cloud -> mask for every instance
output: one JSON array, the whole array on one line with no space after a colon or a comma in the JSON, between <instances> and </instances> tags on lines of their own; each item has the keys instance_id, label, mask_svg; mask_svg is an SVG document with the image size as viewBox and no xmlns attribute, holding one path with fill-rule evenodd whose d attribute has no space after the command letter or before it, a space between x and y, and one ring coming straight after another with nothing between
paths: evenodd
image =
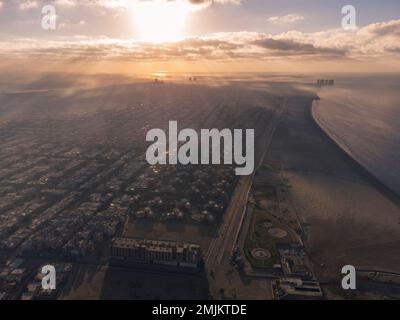
<instances>
[{"instance_id":1,"label":"cloud","mask_svg":"<svg viewBox=\"0 0 400 320\"><path fill-rule=\"evenodd\" d=\"M24 11L36 8L39 6L39 2L38 1L30 0L26 0L22 1L19 1L19 9L23 11Z\"/></svg>"},{"instance_id":2,"label":"cloud","mask_svg":"<svg viewBox=\"0 0 400 320\"><path fill-rule=\"evenodd\" d=\"M231 4L239 5L241 2L241 0L186 0L190 3L196 5L209 5L213 3Z\"/></svg>"},{"instance_id":3,"label":"cloud","mask_svg":"<svg viewBox=\"0 0 400 320\"><path fill-rule=\"evenodd\" d=\"M365 33L369 33L381 36L387 36L389 35L399 37L400 35L400 20L394 20L387 22L383 22L372 24L366 27L364 30Z\"/></svg>"},{"instance_id":4,"label":"cloud","mask_svg":"<svg viewBox=\"0 0 400 320\"><path fill-rule=\"evenodd\" d=\"M89 1L67 0L59 0L56 2L65 2L74 3L75 5L92 6L96 6L114 9L124 9L133 7L144 0L93 0ZM229 4L233 4L237 5L241 3L241 0L147 0L145 1L162 2L166 2L170 1L183 2L192 5L197 8L206 8L214 3Z\"/></svg>"},{"instance_id":5,"label":"cloud","mask_svg":"<svg viewBox=\"0 0 400 320\"><path fill-rule=\"evenodd\" d=\"M76 4L78 4L76 0L55 0L54 3L55 6L68 7L74 7L78 5Z\"/></svg>"},{"instance_id":6,"label":"cloud","mask_svg":"<svg viewBox=\"0 0 400 320\"><path fill-rule=\"evenodd\" d=\"M333 29L319 32L307 33L296 31L292 31L276 35L254 32L241 32L219 33L201 37L192 37L176 42L158 44L144 43L129 39L93 38L77 37L73 39L69 38L62 38L58 40L46 41L42 39L14 39L8 42L0 42L0 58L36 59L46 61L116 61L120 62L173 61L201 61L208 60L221 61L234 60L238 61L243 59L261 61L277 60L286 61L299 61L303 62L312 61L385 61L387 57L399 57L400 53L398 43L400 31L400 19L387 22L369 25L354 31L346 31L342 29Z\"/></svg>"},{"instance_id":7,"label":"cloud","mask_svg":"<svg viewBox=\"0 0 400 320\"><path fill-rule=\"evenodd\" d=\"M304 16L297 14L286 14L288 15L280 16L273 16L269 18L268 19L269 22L276 24L290 24L305 20Z\"/></svg>"},{"instance_id":8,"label":"cloud","mask_svg":"<svg viewBox=\"0 0 400 320\"><path fill-rule=\"evenodd\" d=\"M172 1L186 3L190 5L195 9L200 9L208 7L214 3L239 5L242 0L83 0L85 1L79 0L14 0L10 2L11 7L14 7L21 11L25 11L41 7L48 4L53 4L57 7L95 7L113 10L129 9L134 7L144 1L163 2L167 2ZM5 5L6 1L0 0L0 10Z\"/></svg>"},{"instance_id":9,"label":"cloud","mask_svg":"<svg viewBox=\"0 0 400 320\"><path fill-rule=\"evenodd\" d=\"M346 50L342 49L326 47L318 47L312 44L308 43L303 43L299 42L289 39L275 39L266 37L266 38L254 41L254 45L255 44L266 49L272 50L284 55L323 55L331 57L341 57L346 55Z\"/></svg>"}]
</instances>

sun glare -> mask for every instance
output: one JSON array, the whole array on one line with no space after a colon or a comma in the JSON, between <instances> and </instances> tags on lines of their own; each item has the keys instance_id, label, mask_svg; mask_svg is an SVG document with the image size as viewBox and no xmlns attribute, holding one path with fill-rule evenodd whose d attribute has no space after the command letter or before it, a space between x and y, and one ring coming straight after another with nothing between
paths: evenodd
<instances>
[{"instance_id":1,"label":"sun glare","mask_svg":"<svg viewBox=\"0 0 400 320\"><path fill-rule=\"evenodd\" d=\"M148 42L161 42L176 41L182 38L185 24L188 15L190 11L190 5L185 1L175 0L177 1L159 0L154 0L152 1L139 1L133 9L134 18L136 26L139 32L140 40Z\"/></svg>"}]
</instances>

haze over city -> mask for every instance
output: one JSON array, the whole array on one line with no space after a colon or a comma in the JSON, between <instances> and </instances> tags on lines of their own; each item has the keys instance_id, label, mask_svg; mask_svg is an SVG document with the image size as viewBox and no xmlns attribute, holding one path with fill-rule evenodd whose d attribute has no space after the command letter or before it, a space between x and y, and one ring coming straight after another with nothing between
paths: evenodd
<instances>
[{"instance_id":1,"label":"haze over city","mask_svg":"<svg viewBox=\"0 0 400 320\"><path fill-rule=\"evenodd\" d=\"M0 300L150 300L154 305L153 314L183 315L191 311L188 304L172 309L158 301L213 301L217 304L200 309L200 315L229 315L247 312L234 301L299 300L371 300L400 299L400 134L398 129L400 101L400 2L396 0L371 1L313 0L53 0L0 1ZM216 307L221 300L233 301L223 312Z\"/></svg>"}]
</instances>

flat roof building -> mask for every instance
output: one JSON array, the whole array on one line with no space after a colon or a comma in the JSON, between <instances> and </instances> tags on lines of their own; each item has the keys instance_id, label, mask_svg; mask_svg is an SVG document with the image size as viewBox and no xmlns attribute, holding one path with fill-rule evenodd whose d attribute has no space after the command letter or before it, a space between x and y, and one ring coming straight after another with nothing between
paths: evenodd
<instances>
[{"instance_id":1,"label":"flat roof building","mask_svg":"<svg viewBox=\"0 0 400 320\"><path fill-rule=\"evenodd\" d=\"M320 284L316 281L305 281L299 278L283 278L272 282L272 289L274 298L278 300L295 300L318 299L323 299L323 293L321 289Z\"/></svg>"},{"instance_id":2,"label":"flat roof building","mask_svg":"<svg viewBox=\"0 0 400 320\"><path fill-rule=\"evenodd\" d=\"M111 261L116 262L137 263L161 265L166 265L180 267L198 268L201 264L202 260L202 256L201 249L199 245L169 241L128 238L114 238L111 247Z\"/></svg>"}]
</instances>

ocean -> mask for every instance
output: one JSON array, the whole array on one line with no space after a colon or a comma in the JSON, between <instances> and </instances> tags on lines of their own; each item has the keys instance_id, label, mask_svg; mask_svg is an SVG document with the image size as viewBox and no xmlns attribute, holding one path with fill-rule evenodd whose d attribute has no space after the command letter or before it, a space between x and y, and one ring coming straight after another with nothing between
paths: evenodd
<instances>
[{"instance_id":1,"label":"ocean","mask_svg":"<svg viewBox=\"0 0 400 320\"><path fill-rule=\"evenodd\" d=\"M318 94L321 100L314 103L313 108L313 115L317 122L331 137L338 144L358 162L386 186L400 196L400 75L369 75L367 76L335 77L335 86L327 86L319 89Z\"/></svg>"}]
</instances>

